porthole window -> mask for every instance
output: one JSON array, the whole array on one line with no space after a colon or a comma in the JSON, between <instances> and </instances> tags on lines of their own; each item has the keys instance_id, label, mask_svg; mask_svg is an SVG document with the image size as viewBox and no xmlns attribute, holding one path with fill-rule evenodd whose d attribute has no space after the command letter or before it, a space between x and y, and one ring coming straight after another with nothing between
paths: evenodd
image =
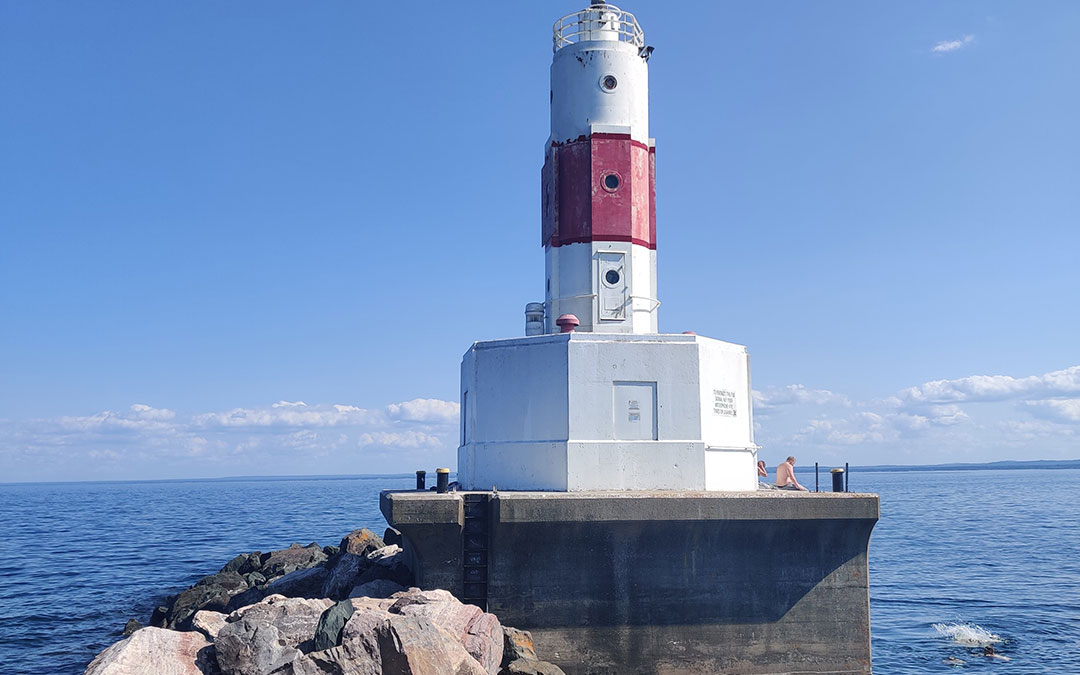
<instances>
[{"instance_id":1,"label":"porthole window","mask_svg":"<svg viewBox=\"0 0 1080 675\"><path fill-rule=\"evenodd\" d=\"M612 192L616 191L621 183L618 175L614 173L609 173L602 177L602 184L605 190Z\"/></svg>"},{"instance_id":2,"label":"porthole window","mask_svg":"<svg viewBox=\"0 0 1080 675\"><path fill-rule=\"evenodd\" d=\"M605 280L609 285L614 286L619 283L621 276L617 270L611 269L605 273Z\"/></svg>"},{"instance_id":3,"label":"porthole window","mask_svg":"<svg viewBox=\"0 0 1080 675\"><path fill-rule=\"evenodd\" d=\"M611 92L615 90L618 85L618 81L615 76L610 74L602 77L600 83L602 89L607 92Z\"/></svg>"}]
</instances>

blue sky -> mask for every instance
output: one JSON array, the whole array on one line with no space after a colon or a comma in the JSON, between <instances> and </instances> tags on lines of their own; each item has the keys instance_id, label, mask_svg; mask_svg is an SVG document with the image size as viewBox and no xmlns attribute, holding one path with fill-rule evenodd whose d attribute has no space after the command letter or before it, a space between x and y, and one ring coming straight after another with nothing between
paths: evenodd
<instances>
[{"instance_id":1,"label":"blue sky","mask_svg":"<svg viewBox=\"0 0 1080 675\"><path fill-rule=\"evenodd\" d=\"M346 3L128 1L92 3L12 2L0 10L0 481L406 471L454 464L459 360L473 340L521 335L523 303L543 298L543 256L539 243L539 172L546 135L551 23L577 3ZM692 331L750 346L760 442L770 465L790 453L805 462L902 463L1080 457L1080 86L1080 5L1070 2L796 2L666 3L641 0L622 7L637 14L651 45L651 131L657 142L660 327L665 332Z\"/></svg>"}]
</instances>

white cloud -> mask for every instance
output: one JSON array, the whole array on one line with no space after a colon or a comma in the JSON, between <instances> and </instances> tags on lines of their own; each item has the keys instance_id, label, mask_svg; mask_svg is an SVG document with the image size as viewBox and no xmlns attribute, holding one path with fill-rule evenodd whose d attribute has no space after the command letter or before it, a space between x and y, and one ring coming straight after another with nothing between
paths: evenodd
<instances>
[{"instance_id":1,"label":"white cloud","mask_svg":"<svg viewBox=\"0 0 1080 675\"><path fill-rule=\"evenodd\" d=\"M910 387L882 400L851 401L842 394L795 385L756 393L756 405L765 411L757 442L779 454L804 454L808 450L842 458L852 453L877 455L873 463L893 463L898 458L926 463L1036 457L1076 458L1080 453L1071 441L1080 433L1080 365L1032 376L982 375L932 381Z\"/></svg>"},{"instance_id":2,"label":"white cloud","mask_svg":"<svg viewBox=\"0 0 1080 675\"><path fill-rule=\"evenodd\" d=\"M104 411L90 415L18 421L0 420L0 471L14 479L38 479L116 477L119 472L130 472L129 477L174 477L178 475L226 475L312 473L312 458L319 458L320 473L392 473L436 462L446 466L456 448L458 403L435 399L416 399L371 409L348 404L310 404L300 401L281 401L264 406L179 415L174 411L137 402L124 412ZM36 465L40 474L19 476L19 463ZM60 476L57 467L81 466L77 475Z\"/></svg>"},{"instance_id":3,"label":"white cloud","mask_svg":"<svg viewBox=\"0 0 1080 675\"><path fill-rule=\"evenodd\" d=\"M844 406L850 406L850 400L846 396L822 389L810 389L801 384L793 384L782 387L772 387L762 391L756 390L752 391L755 410L767 410L779 406L799 404L810 404L817 405L838 404Z\"/></svg>"},{"instance_id":4,"label":"white cloud","mask_svg":"<svg viewBox=\"0 0 1080 675\"><path fill-rule=\"evenodd\" d=\"M974 35L966 35L961 38L956 40L937 42L930 50L935 53L945 53L955 51L967 46L974 42Z\"/></svg>"},{"instance_id":5,"label":"white cloud","mask_svg":"<svg viewBox=\"0 0 1080 675\"><path fill-rule=\"evenodd\" d=\"M400 448L431 448L438 447L443 441L439 437L419 431L406 431L404 432L374 432L362 434L358 440L358 445L362 447L370 446Z\"/></svg>"},{"instance_id":6,"label":"white cloud","mask_svg":"<svg viewBox=\"0 0 1080 675\"><path fill-rule=\"evenodd\" d=\"M901 403L942 403L966 401L994 401L1018 398L1042 398L1080 393L1080 365L1048 373L1019 378L1003 375L976 375L956 379L931 381L918 386L901 390L896 397Z\"/></svg>"},{"instance_id":7,"label":"white cloud","mask_svg":"<svg viewBox=\"0 0 1080 675\"><path fill-rule=\"evenodd\" d=\"M166 420L174 418L176 413L168 409L159 409L143 404L133 404L129 409L141 419Z\"/></svg>"},{"instance_id":8,"label":"white cloud","mask_svg":"<svg viewBox=\"0 0 1080 675\"><path fill-rule=\"evenodd\" d=\"M1067 423L1080 422L1080 399L1047 399L1049 400L1029 401L1024 402L1030 412L1036 416Z\"/></svg>"},{"instance_id":9,"label":"white cloud","mask_svg":"<svg viewBox=\"0 0 1080 675\"><path fill-rule=\"evenodd\" d=\"M970 419L968 415L961 409L957 405L939 405L931 406L929 410L930 418L934 424L949 426L962 423Z\"/></svg>"},{"instance_id":10,"label":"white cloud","mask_svg":"<svg viewBox=\"0 0 1080 675\"><path fill-rule=\"evenodd\" d=\"M423 422L448 423L456 423L459 415L459 403L457 402L434 399L415 399L401 403L387 405L387 410L390 416L396 419Z\"/></svg>"}]
</instances>

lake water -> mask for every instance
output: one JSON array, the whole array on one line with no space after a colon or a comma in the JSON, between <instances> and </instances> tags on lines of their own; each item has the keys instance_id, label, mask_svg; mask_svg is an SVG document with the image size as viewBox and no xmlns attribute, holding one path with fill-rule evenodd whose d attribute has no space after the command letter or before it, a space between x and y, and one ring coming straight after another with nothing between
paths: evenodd
<instances>
[{"instance_id":1,"label":"lake water","mask_svg":"<svg viewBox=\"0 0 1080 675\"><path fill-rule=\"evenodd\" d=\"M96 653L116 640L128 617L145 621L164 595L180 591L242 552L283 548L294 542L336 544L344 534L362 525L381 533L386 526L378 510L379 489L412 487L413 477L357 477L347 478L40 484L0 484L0 672L24 675L79 673ZM883 515L871 539L870 555L874 666L878 674L914 674L955 670L942 662L950 655L965 660L964 671L1011 673L1080 673L1080 469L887 473L852 473L851 489L881 494ZM1007 662L977 656L973 645L992 642Z\"/></svg>"}]
</instances>

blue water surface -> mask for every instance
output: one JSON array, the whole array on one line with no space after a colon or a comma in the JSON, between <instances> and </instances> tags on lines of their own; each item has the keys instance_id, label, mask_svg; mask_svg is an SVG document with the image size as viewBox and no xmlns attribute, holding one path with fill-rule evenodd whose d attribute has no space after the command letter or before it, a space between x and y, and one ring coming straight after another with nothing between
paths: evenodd
<instances>
[{"instance_id":1,"label":"blue water surface","mask_svg":"<svg viewBox=\"0 0 1080 675\"><path fill-rule=\"evenodd\" d=\"M341 478L41 484L0 484L0 661L2 672L23 675L81 673L94 654L116 640L127 618L146 620L155 605L220 567L239 552L283 548L294 542L336 544L347 531L366 526L381 534L385 524L377 508L380 489L412 487L412 477ZM875 673L900 675L958 670L1009 673L1080 673L1080 470L998 470L942 472L852 473L851 490L879 492L883 515L872 536L870 551L872 624ZM1008 662L985 659L953 638L992 635ZM958 668L942 663L950 655L967 662Z\"/></svg>"}]
</instances>

